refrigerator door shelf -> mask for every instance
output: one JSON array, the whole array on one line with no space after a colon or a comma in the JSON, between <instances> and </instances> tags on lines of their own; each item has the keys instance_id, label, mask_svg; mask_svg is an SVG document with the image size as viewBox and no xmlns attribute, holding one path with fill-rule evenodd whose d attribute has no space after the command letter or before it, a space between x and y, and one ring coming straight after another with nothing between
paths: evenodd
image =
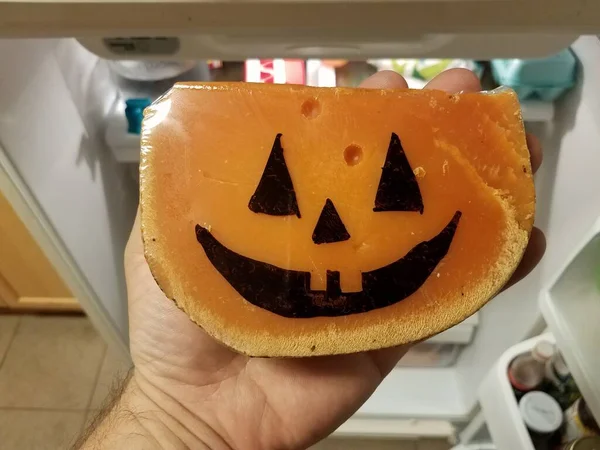
<instances>
[{"instance_id":1,"label":"refrigerator door shelf","mask_svg":"<svg viewBox=\"0 0 600 450\"><path fill-rule=\"evenodd\" d=\"M495 445L500 450L535 450L525 425L521 418L517 401L507 376L508 366L513 359L520 354L530 352L537 342L541 340L548 340L554 343L554 338L550 333L546 334L524 341L506 350L489 372L480 386L478 395L480 403L486 419L487 427Z\"/></svg>"},{"instance_id":2,"label":"refrigerator door shelf","mask_svg":"<svg viewBox=\"0 0 600 450\"><path fill-rule=\"evenodd\" d=\"M550 330L555 337L557 345L561 351L581 392L589 406L596 420L600 422L600 384L598 376L600 372L600 328L598 324L600 317L600 218L584 237L572 256L549 289L541 292L539 303L543 315Z\"/></svg>"}]
</instances>

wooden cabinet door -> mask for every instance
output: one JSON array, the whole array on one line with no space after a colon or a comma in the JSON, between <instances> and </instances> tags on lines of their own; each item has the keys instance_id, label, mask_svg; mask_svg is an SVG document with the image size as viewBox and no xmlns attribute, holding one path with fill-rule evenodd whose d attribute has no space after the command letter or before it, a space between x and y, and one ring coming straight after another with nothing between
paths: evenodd
<instances>
[{"instance_id":1,"label":"wooden cabinet door","mask_svg":"<svg viewBox=\"0 0 600 450\"><path fill-rule=\"evenodd\" d=\"M80 310L80 306L29 232L4 196L0 192L0 308L23 310Z\"/></svg>"}]
</instances>

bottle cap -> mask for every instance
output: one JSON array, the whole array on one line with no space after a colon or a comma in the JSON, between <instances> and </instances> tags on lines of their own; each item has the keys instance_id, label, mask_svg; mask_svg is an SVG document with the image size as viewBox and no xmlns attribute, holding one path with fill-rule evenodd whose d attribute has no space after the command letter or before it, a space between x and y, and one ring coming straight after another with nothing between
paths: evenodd
<instances>
[{"instance_id":1,"label":"bottle cap","mask_svg":"<svg viewBox=\"0 0 600 450\"><path fill-rule=\"evenodd\" d=\"M559 404L556 400L546 393L539 391L534 391L526 394L522 397L519 403L519 407L523 420L528 428L532 431L542 434L547 434L552 433L558 429L562 425L563 414Z\"/></svg>"},{"instance_id":2,"label":"bottle cap","mask_svg":"<svg viewBox=\"0 0 600 450\"><path fill-rule=\"evenodd\" d=\"M539 362L545 362L553 356L555 352L555 347L552 343L548 341L542 340L537 343L533 349L532 354L533 358Z\"/></svg>"},{"instance_id":3,"label":"bottle cap","mask_svg":"<svg viewBox=\"0 0 600 450\"><path fill-rule=\"evenodd\" d=\"M148 98L134 98L126 100L126 104L125 113L128 123L128 133L141 134L141 125L143 117L143 112L145 108L149 106L153 102Z\"/></svg>"}]
</instances>

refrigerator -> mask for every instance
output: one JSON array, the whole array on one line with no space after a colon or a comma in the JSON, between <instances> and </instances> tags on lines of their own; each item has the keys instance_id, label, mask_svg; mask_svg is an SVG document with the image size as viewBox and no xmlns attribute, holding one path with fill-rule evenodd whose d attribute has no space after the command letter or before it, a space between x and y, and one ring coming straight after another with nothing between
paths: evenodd
<instances>
[{"instance_id":1,"label":"refrigerator","mask_svg":"<svg viewBox=\"0 0 600 450\"><path fill-rule=\"evenodd\" d=\"M333 436L398 439L421 437L444 438L462 446L483 441L500 450L533 449L506 376L507 366L514 356L528 350L541 338L551 339L559 347L596 419L600 422L600 352L594 347L600 340L600 290L597 285L600 251L600 42L594 33L600 31L600 4L578 0L399 0L374 3L366 1L181 2L69 1L0 0L0 188L109 344L127 353L127 310L122 258L139 199L134 170L107 147L106 136L119 92L104 58L215 59L233 60L254 57L339 58L359 60L376 57L464 57L478 59L545 56L570 45L579 60L576 87L538 114L535 105L523 105L527 130L539 136L544 148L544 163L535 177L537 197L536 225L546 233L547 251L541 263L527 278L497 296L471 318L431 340L436 344L460 344L460 351L450 365L396 367L367 402ZM175 39L175 46L158 54L144 54L135 40L151 38Z\"/></svg>"}]
</instances>

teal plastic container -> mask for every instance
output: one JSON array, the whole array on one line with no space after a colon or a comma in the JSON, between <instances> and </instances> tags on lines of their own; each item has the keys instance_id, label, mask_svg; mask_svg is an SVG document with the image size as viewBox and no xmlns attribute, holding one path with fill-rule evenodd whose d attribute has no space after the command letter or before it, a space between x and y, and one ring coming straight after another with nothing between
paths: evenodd
<instances>
[{"instance_id":1,"label":"teal plastic container","mask_svg":"<svg viewBox=\"0 0 600 450\"><path fill-rule=\"evenodd\" d=\"M498 59L490 61L494 78L499 85L507 86L515 90L520 100L525 100L536 98L546 101L553 101L570 88L574 86L576 79L576 71L577 61L575 56L568 48L555 55L547 58L521 60L517 59Z\"/></svg>"}]
</instances>

